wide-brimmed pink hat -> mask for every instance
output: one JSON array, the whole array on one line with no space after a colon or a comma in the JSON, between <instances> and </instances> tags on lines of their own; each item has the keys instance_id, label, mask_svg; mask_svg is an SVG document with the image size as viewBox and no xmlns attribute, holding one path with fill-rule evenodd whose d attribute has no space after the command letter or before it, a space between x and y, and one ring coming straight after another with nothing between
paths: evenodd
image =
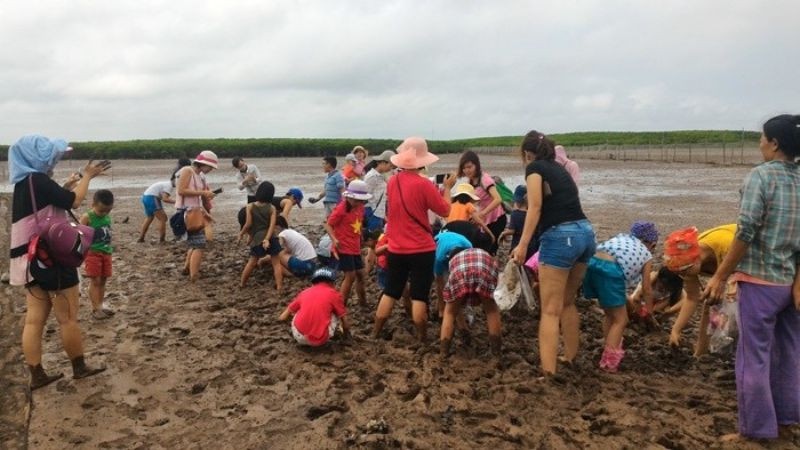
<instances>
[{"instance_id":1,"label":"wide-brimmed pink hat","mask_svg":"<svg viewBox=\"0 0 800 450\"><path fill-rule=\"evenodd\" d=\"M193 163L198 163L206 165L214 169L218 169L218 160L217 155L213 152L209 150L201 151L193 161Z\"/></svg>"},{"instance_id":2,"label":"wide-brimmed pink hat","mask_svg":"<svg viewBox=\"0 0 800 450\"><path fill-rule=\"evenodd\" d=\"M419 137L408 137L397 149L397 154L391 157L391 162L397 167L403 169L416 169L425 167L439 160L439 157L429 152L426 140Z\"/></svg>"}]
</instances>

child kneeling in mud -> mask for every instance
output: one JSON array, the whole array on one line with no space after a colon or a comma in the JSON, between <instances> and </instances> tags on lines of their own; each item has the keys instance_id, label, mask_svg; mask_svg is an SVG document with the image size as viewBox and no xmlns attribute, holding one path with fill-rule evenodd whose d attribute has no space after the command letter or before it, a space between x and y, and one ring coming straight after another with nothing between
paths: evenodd
<instances>
[{"instance_id":1,"label":"child kneeling in mud","mask_svg":"<svg viewBox=\"0 0 800 450\"><path fill-rule=\"evenodd\" d=\"M602 370L612 373L616 373L625 353L623 346L623 332L628 322L627 299L627 290L636 286L645 277L649 277L652 261L652 252L658 240L658 233L655 225L649 222L636 222L632 225L630 233L621 233L598 245L595 254L589 262L583 284L584 298L597 298L604 311L603 333L605 338L605 346L599 365ZM652 313L653 301L651 283L645 282L642 286L645 307L644 312L648 314Z\"/></svg>"},{"instance_id":2,"label":"child kneeling in mud","mask_svg":"<svg viewBox=\"0 0 800 450\"><path fill-rule=\"evenodd\" d=\"M336 273L331 269L323 267L316 270L311 277L312 286L301 291L281 314L278 320L286 321L294 314L291 326L292 334L298 344L316 347L326 344L334 335L341 322L344 338L350 339L350 327L345 306L341 295L335 288Z\"/></svg>"},{"instance_id":3,"label":"child kneeling in mud","mask_svg":"<svg viewBox=\"0 0 800 450\"><path fill-rule=\"evenodd\" d=\"M500 312L498 307L494 300L493 295L497 285L498 269L495 259L487 251L477 248L459 250L455 255L451 255L448 280L443 295L445 306L440 335L440 355L445 359L449 354L456 318L460 316L461 310L466 304L481 305L485 313L492 355L500 357L502 334Z\"/></svg>"}]
</instances>

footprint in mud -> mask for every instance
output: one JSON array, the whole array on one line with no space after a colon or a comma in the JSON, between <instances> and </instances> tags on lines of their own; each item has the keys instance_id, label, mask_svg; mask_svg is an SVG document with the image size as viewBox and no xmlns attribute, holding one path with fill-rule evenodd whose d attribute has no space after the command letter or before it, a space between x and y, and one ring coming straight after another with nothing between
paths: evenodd
<instances>
[{"instance_id":1,"label":"footprint in mud","mask_svg":"<svg viewBox=\"0 0 800 450\"><path fill-rule=\"evenodd\" d=\"M339 404L316 405L309 408L306 413L306 417L310 420L315 420L329 413L334 411L339 412L346 412L350 409L343 403L337 403Z\"/></svg>"}]
</instances>

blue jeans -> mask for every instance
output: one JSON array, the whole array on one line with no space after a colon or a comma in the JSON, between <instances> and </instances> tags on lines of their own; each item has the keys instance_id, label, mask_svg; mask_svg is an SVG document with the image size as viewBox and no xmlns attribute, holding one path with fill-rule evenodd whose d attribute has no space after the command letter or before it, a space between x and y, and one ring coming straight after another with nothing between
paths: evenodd
<instances>
[{"instance_id":1,"label":"blue jeans","mask_svg":"<svg viewBox=\"0 0 800 450\"><path fill-rule=\"evenodd\" d=\"M551 227L542 234L540 240L540 264L544 264L558 268L569 269L577 263L587 263L595 252L596 244L595 235L591 224L587 219L562 223Z\"/></svg>"}]
</instances>

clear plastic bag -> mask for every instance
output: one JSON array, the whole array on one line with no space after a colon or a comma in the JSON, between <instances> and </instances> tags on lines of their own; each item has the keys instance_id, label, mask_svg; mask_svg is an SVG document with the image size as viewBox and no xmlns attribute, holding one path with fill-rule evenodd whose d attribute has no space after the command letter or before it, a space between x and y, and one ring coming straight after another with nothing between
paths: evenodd
<instances>
[{"instance_id":1,"label":"clear plastic bag","mask_svg":"<svg viewBox=\"0 0 800 450\"><path fill-rule=\"evenodd\" d=\"M720 303L709 307L709 320L707 330L709 337L709 350L714 353L719 353L724 351L730 347L735 341L738 336L737 320L738 302L725 300Z\"/></svg>"}]
</instances>

